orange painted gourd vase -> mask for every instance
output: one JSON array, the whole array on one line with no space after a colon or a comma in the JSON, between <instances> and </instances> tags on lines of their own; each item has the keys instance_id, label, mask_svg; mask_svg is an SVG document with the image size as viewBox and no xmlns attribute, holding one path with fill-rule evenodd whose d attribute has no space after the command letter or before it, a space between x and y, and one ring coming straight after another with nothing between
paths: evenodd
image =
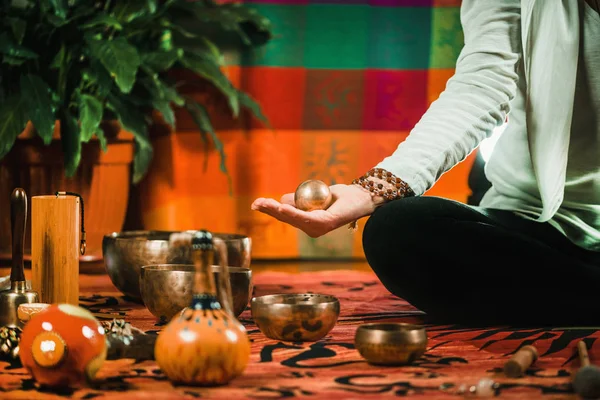
<instances>
[{"instance_id":1,"label":"orange painted gourd vase","mask_svg":"<svg viewBox=\"0 0 600 400\"><path fill-rule=\"evenodd\" d=\"M249 361L250 353L250 344L245 328L236 318L231 309L232 299L228 268L222 264L217 283L213 277L212 268L215 246L212 235L206 231L199 231L190 236L188 243L191 247L195 268L194 295L190 306L174 317L158 336L155 346L155 360L164 374L174 383L198 386L217 386L226 384L243 373ZM219 285L221 297L217 297L216 284Z\"/></svg>"},{"instance_id":2,"label":"orange painted gourd vase","mask_svg":"<svg viewBox=\"0 0 600 400\"><path fill-rule=\"evenodd\" d=\"M20 358L23 365L40 385L51 387L69 387L88 383L93 380L106 358L107 348L104 330L98 320L86 309L68 304L53 304L43 311L35 315L28 321L23 329L20 341Z\"/></svg>"}]
</instances>

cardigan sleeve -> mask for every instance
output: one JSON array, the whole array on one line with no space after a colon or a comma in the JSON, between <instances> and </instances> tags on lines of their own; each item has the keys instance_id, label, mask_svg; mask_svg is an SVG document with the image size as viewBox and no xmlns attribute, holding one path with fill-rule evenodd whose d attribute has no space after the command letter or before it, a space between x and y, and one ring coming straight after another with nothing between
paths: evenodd
<instances>
[{"instance_id":1,"label":"cardigan sleeve","mask_svg":"<svg viewBox=\"0 0 600 400\"><path fill-rule=\"evenodd\" d=\"M521 57L520 16L521 7L520 0L463 0L460 15L464 36L464 46L458 58L454 75L448 81L445 89L439 97L430 107L393 154L382 160L376 167L385 169L406 181L417 195L423 194L446 172L463 160L486 138L492 134L494 128L503 124L510 110L510 102L516 96L518 78L517 65Z\"/></svg>"}]
</instances>

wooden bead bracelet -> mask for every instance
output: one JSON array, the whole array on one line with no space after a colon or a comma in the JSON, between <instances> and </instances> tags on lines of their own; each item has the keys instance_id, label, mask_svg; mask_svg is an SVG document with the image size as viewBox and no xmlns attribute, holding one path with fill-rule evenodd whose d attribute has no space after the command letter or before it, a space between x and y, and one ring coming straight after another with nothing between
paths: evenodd
<instances>
[{"instance_id":1,"label":"wooden bead bracelet","mask_svg":"<svg viewBox=\"0 0 600 400\"><path fill-rule=\"evenodd\" d=\"M373 168L364 175L352 181L353 184L359 185L370 192L374 196L379 196L384 198L385 200L390 201L395 199L414 196L415 194L406 182L392 174L392 173L380 168ZM384 181L378 183L370 178L375 178Z\"/></svg>"}]
</instances>

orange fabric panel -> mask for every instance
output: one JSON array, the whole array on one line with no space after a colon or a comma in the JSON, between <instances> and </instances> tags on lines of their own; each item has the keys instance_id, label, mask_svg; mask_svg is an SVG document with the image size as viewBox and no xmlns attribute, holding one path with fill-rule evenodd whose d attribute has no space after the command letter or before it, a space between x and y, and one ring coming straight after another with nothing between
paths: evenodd
<instances>
[{"instance_id":1,"label":"orange fabric panel","mask_svg":"<svg viewBox=\"0 0 600 400\"><path fill-rule=\"evenodd\" d=\"M260 104L264 114L269 118L270 125L277 131L285 129L298 130L302 129L303 107L305 92L306 69L302 68L246 67L243 74L242 89L253 95L256 101ZM249 127L253 129L260 129L265 128L264 124L255 118L249 118Z\"/></svg>"},{"instance_id":2,"label":"orange fabric panel","mask_svg":"<svg viewBox=\"0 0 600 400\"><path fill-rule=\"evenodd\" d=\"M453 69L429 69L428 72L428 88L427 86L428 106L433 102L438 99L440 95L445 89L447 82L454 74L455 70Z\"/></svg>"},{"instance_id":3,"label":"orange fabric panel","mask_svg":"<svg viewBox=\"0 0 600 400\"><path fill-rule=\"evenodd\" d=\"M240 179L236 180L235 193L239 195L262 197L275 194L277 199L285 193L294 191L301 177L300 170L302 155L300 151L303 132L287 130L278 131L258 130L243 134L240 141L241 145L238 154L238 175Z\"/></svg>"},{"instance_id":4,"label":"orange fabric panel","mask_svg":"<svg viewBox=\"0 0 600 400\"><path fill-rule=\"evenodd\" d=\"M462 162L444 174L430 190L425 193L425 195L442 197L451 199L462 202L466 202L468 197L472 193L468 185L468 177L476 156L475 151Z\"/></svg>"},{"instance_id":5,"label":"orange fabric panel","mask_svg":"<svg viewBox=\"0 0 600 400\"><path fill-rule=\"evenodd\" d=\"M405 140L409 133L408 131L364 131L361 136L360 151L360 156L358 160L359 174L363 174L375 166L385 158L393 153L401 142Z\"/></svg>"},{"instance_id":6,"label":"orange fabric panel","mask_svg":"<svg viewBox=\"0 0 600 400\"><path fill-rule=\"evenodd\" d=\"M143 221L146 229L205 229L231 232L236 230L235 197L230 196L228 179L219 169L220 157L213 149L206 153L200 134L196 132L178 132L173 134L153 139L155 154L148 174L139 186L143 210ZM238 143L243 136L241 131L224 131L219 134L224 145L232 181L236 181Z\"/></svg>"}]
</instances>

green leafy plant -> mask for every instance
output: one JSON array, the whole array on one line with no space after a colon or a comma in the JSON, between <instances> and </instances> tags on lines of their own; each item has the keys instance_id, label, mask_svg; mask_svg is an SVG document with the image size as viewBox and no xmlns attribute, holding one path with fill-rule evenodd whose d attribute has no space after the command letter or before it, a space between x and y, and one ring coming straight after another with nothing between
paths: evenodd
<instances>
[{"instance_id":1,"label":"green leafy plant","mask_svg":"<svg viewBox=\"0 0 600 400\"><path fill-rule=\"evenodd\" d=\"M96 137L105 152L108 140L101 123L107 120L118 120L123 128L134 135L135 145L133 182L139 182L145 174L153 155L149 134L154 112L159 112L165 122L175 128L174 107L186 108L206 139L211 137L224 162L222 146L213 128L206 106L181 94L171 72L176 69L187 69L213 86L226 98L232 116L237 118L243 109L266 122L259 106L249 95L235 88L222 71L223 57L220 41L248 47L260 46L271 38L270 22L254 10L238 3L223 4L210 1L168 0L0 0L0 159L9 152L18 136L30 121L46 146L52 141L55 123L59 121L66 176L74 176L81 160L81 145Z\"/></svg>"}]
</instances>

